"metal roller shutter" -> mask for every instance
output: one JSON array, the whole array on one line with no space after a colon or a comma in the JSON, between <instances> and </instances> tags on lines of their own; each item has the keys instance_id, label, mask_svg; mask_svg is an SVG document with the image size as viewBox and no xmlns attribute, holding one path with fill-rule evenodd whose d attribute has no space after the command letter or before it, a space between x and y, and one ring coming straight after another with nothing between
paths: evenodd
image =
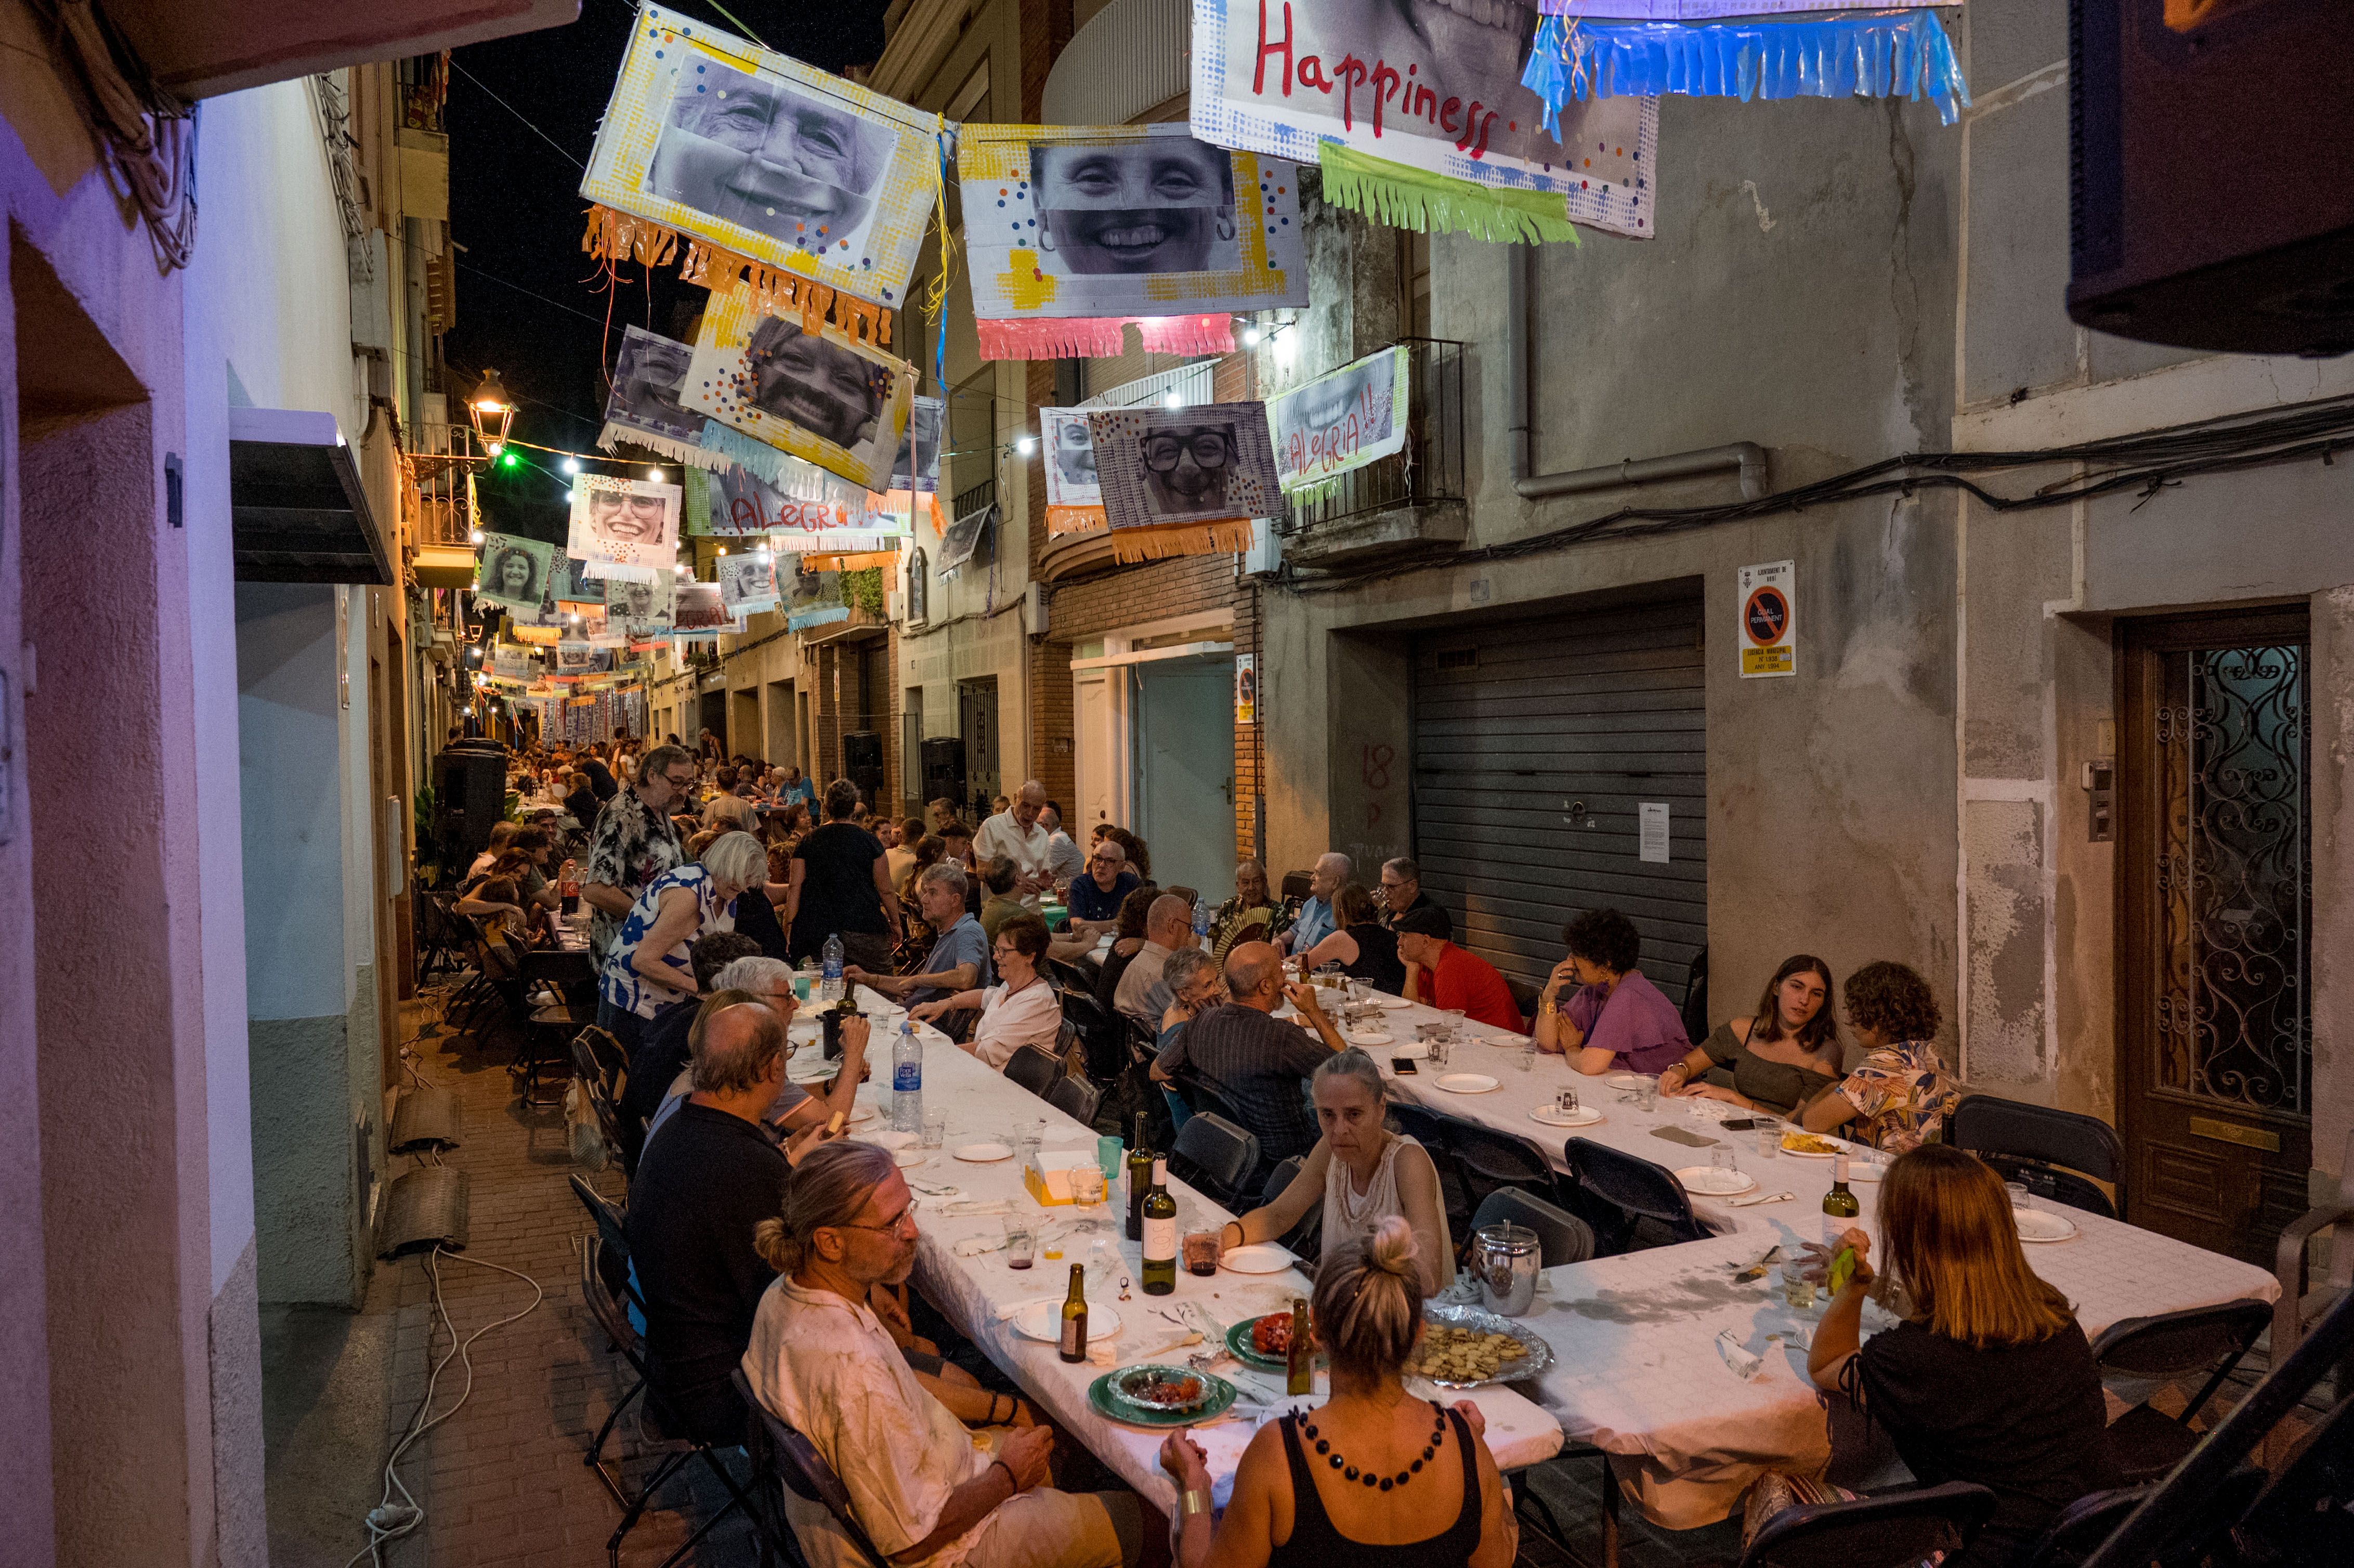
<instances>
[{"instance_id":1,"label":"metal roller shutter","mask_svg":"<svg viewBox=\"0 0 2354 1568\"><path fill-rule=\"evenodd\" d=\"M1454 914L1458 943L1493 962L1509 979L1538 986L1561 957L1560 927L1575 912L1614 906L1632 918L1643 937L1641 969L1674 1001L1683 1002L1690 963L1706 944L1705 736L1702 603L1695 598L1426 634L1414 648L1414 817L1416 853L1426 890ZM1638 805L1666 802L1671 839L1666 864L1639 859Z\"/></svg>"}]
</instances>

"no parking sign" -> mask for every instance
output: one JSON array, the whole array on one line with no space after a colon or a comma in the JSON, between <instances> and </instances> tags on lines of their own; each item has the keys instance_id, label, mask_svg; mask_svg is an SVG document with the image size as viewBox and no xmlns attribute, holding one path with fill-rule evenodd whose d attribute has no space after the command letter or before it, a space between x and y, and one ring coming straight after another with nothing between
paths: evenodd
<instances>
[{"instance_id":1,"label":"no parking sign","mask_svg":"<svg viewBox=\"0 0 2354 1568\"><path fill-rule=\"evenodd\" d=\"M1784 676L1795 674L1795 563L1788 560L1743 567L1739 571L1741 675L1744 677Z\"/></svg>"}]
</instances>

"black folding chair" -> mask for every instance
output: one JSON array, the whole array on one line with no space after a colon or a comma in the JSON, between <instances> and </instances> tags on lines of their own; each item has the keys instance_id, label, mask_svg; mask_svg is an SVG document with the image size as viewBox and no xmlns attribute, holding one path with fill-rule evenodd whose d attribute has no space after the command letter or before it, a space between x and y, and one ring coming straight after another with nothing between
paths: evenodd
<instances>
[{"instance_id":1,"label":"black folding chair","mask_svg":"<svg viewBox=\"0 0 2354 1568\"><path fill-rule=\"evenodd\" d=\"M2009 1181L2021 1181L2037 1195L2110 1218L2117 1218L2125 1208L2126 1163L2122 1143L2112 1128L2095 1118L1985 1095L1964 1097L1952 1114L1946 1131L1946 1141L1977 1155ZM2094 1181L2107 1182L2115 1192L2115 1202Z\"/></svg>"},{"instance_id":2,"label":"black folding chair","mask_svg":"<svg viewBox=\"0 0 2354 1568\"><path fill-rule=\"evenodd\" d=\"M1552 1200L1559 1191L1557 1177L1541 1149L1532 1141L1459 1118L1443 1117L1445 1143L1464 1189L1467 1201L1475 1211L1493 1194L1503 1190L1517 1190L1544 1200Z\"/></svg>"},{"instance_id":3,"label":"black folding chair","mask_svg":"<svg viewBox=\"0 0 2354 1568\"><path fill-rule=\"evenodd\" d=\"M626 1067L619 1075L612 1072L606 1047L618 1054L618 1044L609 1033L592 1025L580 1031L572 1039L569 1049L576 1080L579 1082L589 1102L609 1152L609 1161L619 1161L623 1148L620 1114L617 1104L619 1086L626 1078Z\"/></svg>"},{"instance_id":4,"label":"black folding chair","mask_svg":"<svg viewBox=\"0 0 2354 1568\"><path fill-rule=\"evenodd\" d=\"M1935 1487L1832 1503L1797 1506L1776 1515L1760 1529L1740 1559L1741 1568L1894 1568L1961 1549L1993 1515L1998 1500L1990 1489L1972 1483L1951 1482Z\"/></svg>"},{"instance_id":5,"label":"black folding chair","mask_svg":"<svg viewBox=\"0 0 2354 1568\"><path fill-rule=\"evenodd\" d=\"M2208 1372L2208 1380L2177 1419L2144 1402L2110 1424L2107 1435L2122 1477L2129 1483L2151 1482L2166 1475L2198 1443L2200 1435L2189 1425L2270 1323L2273 1308L2269 1302L2249 1299L2217 1306L2123 1320L2111 1326L2092 1345L2093 1357L2103 1371L2141 1378L2173 1380Z\"/></svg>"},{"instance_id":6,"label":"black folding chair","mask_svg":"<svg viewBox=\"0 0 2354 1568\"><path fill-rule=\"evenodd\" d=\"M1701 1239L1711 1234L1694 1216L1687 1195L1670 1171L1655 1163L1583 1138L1567 1139L1564 1150L1580 1210L1595 1229L1602 1254L1616 1255L1636 1247L1638 1230L1647 1224L1666 1233L1664 1242L1644 1241L1640 1245L1659 1245Z\"/></svg>"},{"instance_id":7,"label":"black folding chair","mask_svg":"<svg viewBox=\"0 0 2354 1568\"><path fill-rule=\"evenodd\" d=\"M629 1256L625 1214L622 1207L598 1192L585 1177L576 1172L569 1175L570 1187L594 1223L599 1240L605 1247L606 1286L615 1296L625 1296L643 1313L643 1304L638 1296L628 1267Z\"/></svg>"},{"instance_id":8,"label":"black folding chair","mask_svg":"<svg viewBox=\"0 0 2354 1568\"><path fill-rule=\"evenodd\" d=\"M1060 1075L1048 1087L1044 1097L1048 1103L1084 1126L1092 1128L1101 1092L1091 1083Z\"/></svg>"},{"instance_id":9,"label":"black folding chair","mask_svg":"<svg viewBox=\"0 0 2354 1568\"><path fill-rule=\"evenodd\" d=\"M2019 1568L2077 1568L2157 1490L2154 1483L2093 1492L2071 1504L2018 1561ZM2205 1494L2199 1508L2184 1522L2176 1539L2152 1559L2163 1568L2195 1568L2247 1512L2264 1478L2262 1471L2243 1466ZM2307 1558L2301 1561L2319 1563L2327 1558Z\"/></svg>"},{"instance_id":10,"label":"black folding chair","mask_svg":"<svg viewBox=\"0 0 2354 1568\"><path fill-rule=\"evenodd\" d=\"M1172 1079L1195 1115L1218 1115L1230 1123L1239 1124L1239 1120L1221 1085L1197 1070L1190 1070Z\"/></svg>"},{"instance_id":11,"label":"black folding chair","mask_svg":"<svg viewBox=\"0 0 2354 1568\"><path fill-rule=\"evenodd\" d=\"M2315 1428L2294 1456L2275 1471L2247 1511L2236 1536L2243 1558L2264 1568L2290 1563L2354 1563L2354 1393L2348 1393Z\"/></svg>"},{"instance_id":12,"label":"black folding chair","mask_svg":"<svg viewBox=\"0 0 2354 1568\"><path fill-rule=\"evenodd\" d=\"M888 1562L862 1527L846 1488L811 1442L758 1401L740 1368L731 1371L731 1381L750 1413L746 1447L757 1477L770 1477L801 1499L821 1504L843 1531L850 1545L869 1563L882 1565ZM785 1542L788 1560L805 1564L809 1560L782 1506L781 1492L771 1487L758 1487L770 1528L763 1531L760 1568L769 1568L774 1558L770 1542Z\"/></svg>"},{"instance_id":13,"label":"black folding chair","mask_svg":"<svg viewBox=\"0 0 2354 1568\"><path fill-rule=\"evenodd\" d=\"M1172 1172L1229 1210L1241 1206L1259 1160L1259 1146L1256 1137L1228 1119L1213 1113L1200 1113L1190 1118L1178 1133L1168 1160Z\"/></svg>"},{"instance_id":14,"label":"black folding chair","mask_svg":"<svg viewBox=\"0 0 2354 1568\"><path fill-rule=\"evenodd\" d=\"M1708 952L1705 945L1697 951L1688 966L1686 980L1686 995L1679 1014L1689 1041L1697 1046L1710 1033L1708 998Z\"/></svg>"},{"instance_id":15,"label":"black folding chair","mask_svg":"<svg viewBox=\"0 0 2354 1568\"><path fill-rule=\"evenodd\" d=\"M1543 1267L1588 1261L1595 1254L1596 1234L1586 1223L1552 1203L1514 1188L1502 1188L1484 1198L1471 1223L1474 1231L1492 1224L1509 1224L1530 1229L1540 1237Z\"/></svg>"},{"instance_id":16,"label":"black folding chair","mask_svg":"<svg viewBox=\"0 0 2354 1568\"><path fill-rule=\"evenodd\" d=\"M1290 1230L1277 1239L1296 1255L1305 1257L1317 1255L1319 1249L1322 1207L1320 1196ZM1275 1166L1263 1184L1258 1200L1259 1207L1270 1204L1288 1189L1304 1164L1304 1157L1292 1155Z\"/></svg>"},{"instance_id":17,"label":"black folding chair","mask_svg":"<svg viewBox=\"0 0 2354 1568\"><path fill-rule=\"evenodd\" d=\"M1048 958L1047 962L1048 975L1058 991L1066 995L1073 993L1092 993L1092 979L1076 964L1068 960Z\"/></svg>"},{"instance_id":18,"label":"black folding chair","mask_svg":"<svg viewBox=\"0 0 2354 1568\"><path fill-rule=\"evenodd\" d=\"M1085 986L1064 990L1061 995L1063 1015L1085 1046L1087 1072L1091 1079L1108 1081L1116 1076L1124 1064L1125 1032L1117 1020L1108 1017Z\"/></svg>"},{"instance_id":19,"label":"black folding chair","mask_svg":"<svg viewBox=\"0 0 2354 1568\"><path fill-rule=\"evenodd\" d=\"M1026 1044L1018 1048L1005 1065L1003 1076L1036 1096L1044 1097L1052 1084L1065 1075L1061 1061L1053 1054L1034 1045Z\"/></svg>"},{"instance_id":20,"label":"black folding chair","mask_svg":"<svg viewBox=\"0 0 2354 1568\"><path fill-rule=\"evenodd\" d=\"M1312 874L1308 872L1291 872L1284 874L1279 885L1279 895L1286 901L1305 900L1312 895Z\"/></svg>"}]
</instances>

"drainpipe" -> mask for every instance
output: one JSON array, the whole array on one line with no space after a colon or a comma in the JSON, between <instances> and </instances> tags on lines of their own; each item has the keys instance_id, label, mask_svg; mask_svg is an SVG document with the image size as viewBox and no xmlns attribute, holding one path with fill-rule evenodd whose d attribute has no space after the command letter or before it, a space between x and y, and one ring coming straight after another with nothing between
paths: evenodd
<instances>
[{"instance_id":1,"label":"drainpipe","mask_svg":"<svg viewBox=\"0 0 2354 1568\"><path fill-rule=\"evenodd\" d=\"M1766 449L1755 442L1739 442L1652 458L1543 474L1533 473L1533 366L1532 361L1533 247L1508 246L1507 342L1511 399L1510 429L1512 485L1521 498L1538 500L1696 476L1736 470L1743 500L1760 500L1769 493Z\"/></svg>"}]
</instances>

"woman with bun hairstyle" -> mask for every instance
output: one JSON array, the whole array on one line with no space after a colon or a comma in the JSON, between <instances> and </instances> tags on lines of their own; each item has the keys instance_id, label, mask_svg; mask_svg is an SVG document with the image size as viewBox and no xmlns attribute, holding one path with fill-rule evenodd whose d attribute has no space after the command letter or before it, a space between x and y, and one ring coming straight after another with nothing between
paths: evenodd
<instances>
[{"instance_id":1,"label":"woman with bun hairstyle","mask_svg":"<svg viewBox=\"0 0 2354 1568\"><path fill-rule=\"evenodd\" d=\"M1161 1461L1180 1489L1173 1545L1180 1568L1307 1568L1347 1561L1354 1568L1509 1568L1517 1552L1517 1527L1497 1465L1483 1442L1484 1423L1476 1405L1464 1400L1449 1409L1406 1394L1400 1370L1424 1332L1416 1234L1404 1218L1393 1215L1364 1238L1324 1255L1310 1304L1316 1332L1331 1361L1331 1396L1323 1405L1263 1425L1242 1456L1228 1508L1214 1533L1210 1515L1211 1479L1204 1451L1181 1431L1164 1441Z\"/></svg>"}]
</instances>

